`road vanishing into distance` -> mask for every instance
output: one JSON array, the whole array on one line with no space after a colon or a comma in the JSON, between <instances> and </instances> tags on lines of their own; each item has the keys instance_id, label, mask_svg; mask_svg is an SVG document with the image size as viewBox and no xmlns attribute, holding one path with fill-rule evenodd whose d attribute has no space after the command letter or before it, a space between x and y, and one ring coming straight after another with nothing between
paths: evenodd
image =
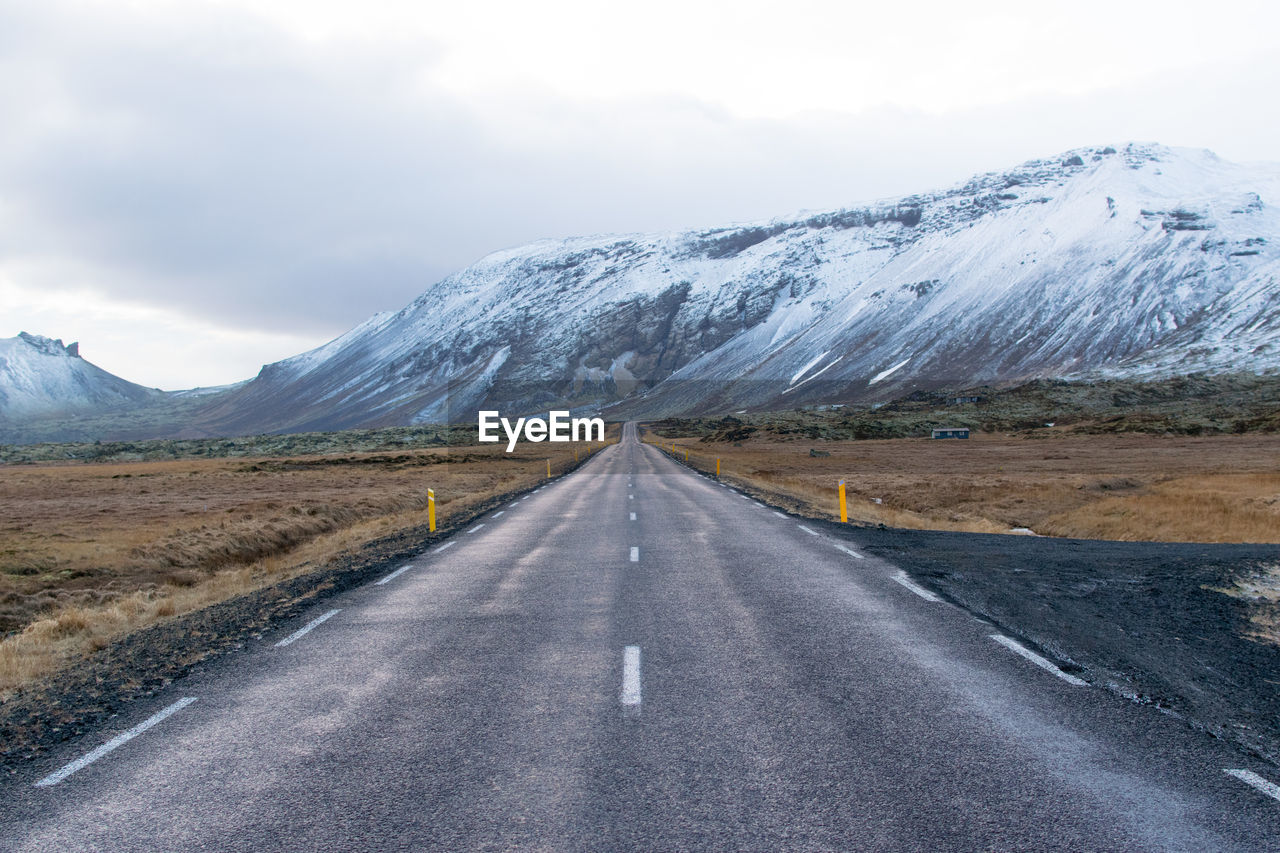
<instances>
[{"instance_id":1,"label":"road vanishing into distance","mask_svg":"<svg viewBox=\"0 0 1280 853\"><path fill-rule=\"evenodd\" d=\"M1 790L0 847L7 851L504 850L1280 850L1280 791L1268 788L1268 767L1181 722L1087 684L966 612L933 596L886 562L858 552L856 529L795 519L691 471L638 441L630 424L621 440L572 473L491 513L374 582L318 603L300 620L174 684L113 726L68 745Z\"/></svg>"}]
</instances>

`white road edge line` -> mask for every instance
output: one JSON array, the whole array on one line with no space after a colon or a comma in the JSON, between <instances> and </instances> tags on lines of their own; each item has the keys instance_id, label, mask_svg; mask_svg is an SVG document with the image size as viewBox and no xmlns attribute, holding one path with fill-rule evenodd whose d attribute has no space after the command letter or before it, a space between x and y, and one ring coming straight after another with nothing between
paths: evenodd
<instances>
[{"instance_id":1,"label":"white road edge line","mask_svg":"<svg viewBox=\"0 0 1280 853\"><path fill-rule=\"evenodd\" d=\"M832 543L837 549L848 555L858 559L864 559L864 556L838 543ZM900 573L903 579L906 579L905 571ZM899 580L898 579L895 575L895 580ZM911 586L915 586L913 583ZM930 596L932 598L931 593Z\"/></svg>"},{"instance_id":2,"label":"white road edge line","mask_svg":"<svg viewBox=\"0 0 1280 853\"><path fill-rule=\"evenodd\" d=\"M382 585L386 584L410 569L414 568L413 564L407 564L389 574L383 578L375 582L375 585Z\"/></svg>"},{"instance_id":3,"label":"white road edge line","mask_svg":"<svg viewBox=\"0 0 1280 853\"><path fill-rule=\"evenodd\" d=\"M626 646L624 653L622 688L620 698L621 704L625 706L638 706L641 702L640 661L640 648L636 646Z\"/></svg>"},{"instance_id":4,"label":"white road edge line","mask_svg":"<svg viewBox=\"0 0 1280 853\"><path fill-rule=\"evenodd\" d=\"M1224 773L1232 776L1249 785L1262 793L1280 801L1280 787L1261 776L1247 769L1225 769Z\"/></svg>"},{"instance_id":5,"label":"white road edge line","mask_svg":"<svg viewBox=\"0 0 1280 853\"><path fill-rule=\"evenodd\" d=\"M445 543L434 549L434 553L439 553L451 547L456 543L452 541Z\"/></svg>"},{"instance_id":6,"label":"white road edge line","mask_svg":"<svg viewBox=\"0 0 1280 853\"><path fill-rule=\"evenodd\" d=\"M939 602L940 600L936 595L910 580L905 571L899 570L891 576L892 580L898 583L918 596L930 602ZM993 638L997 635L992 635Z\"/></svg>"},{"instance_id":7,"label":"white road edge line","mask_svg":"<svg viewBox=\"0 0 1280 853\"><path fill-rule=\"evenodd\" d=\"M474 533L482 529L485 525L484 523L480 523L475 525L475 526L466 532L470 534Z\"/></svg>"},{"instance_id":8,"label":"white road edge line","mask_svg":"<svg viewBox=\"0 0 1280 853\"><path fill-rule=\"evenodd\" d=\"M492 514L491 519L495 519L501 516L505 511L506 510L500 510L493 515Z\"/></svg>"},{"instance_id":9,"label":"white road edge line","mask_svg":"<svg viewBox=\"0 0 1280 853\"><path fill-rule=\"evenodd\" d=\"M760 508L765 508L763 504L759 503L760 502L753 501L753 505Z\"/></svg>"},{"instance_id":10,"label":"white road edge line","mask_svg":"<svg viewBox=\"0 0 1280 853\"><path fill-rule=\"evenodd\" d=\"M1088 682L1063 671L1050 661L1030 650L1008 637L993 633L990 638L1045 670L1067 682L1076 686L1087 686Z\"/></svg>"},{"instance_id":11,"label":"white road edge line","mask_svg":"<svg viewBox=\"0 0 1280 853\"><path fill-rule=\"evenodd\" d=\"M288 646L302 637L316 627L340 612L340 609L333 609L316 618L284 639L277 642L274 646L279 647Z\"/></svg>"},{"instance_id":12,"label":"white road edge line","mask_svg":"<svg viewBox=\"0 0 1280 853\"><path fill-rule=\"evenodd\" d=\"M178 711L197 701L195 697L183 697L177 701L130 729L81 757L34 783L36 787L49 787L57 784L67 777L101 758L130 740L161 722Z\"/></svg>"},{"instance_id":13,"label":"white road edge line","mask_svg":"<svg viewBox=\"0 0 1280 853\"><path fill-rule=\"evenodd\" d=\"M633 500L634 499L634 495L633 494L629 494L628 497L629 500Z\"/></svg>"},{"instance_id":14,"label":"white road edge line","mask_svg":"<svg viewBox=\"0 0 1280 853\"><path fill-rule=\"evenodd\" d=\"M631 511L630 516L630 520L632 521L636 521L636 513Z\"/></svg>"},{"instance_id":15,"label":"white road edge line","mask_svg":"<svg viewBox=\"0 0 1280 853\"><path fill-rule=\"evenodd\" d=\"M777 511L775 511L772 513L776 516L780 518L786 519L789 517L785 514Z\"/></svg>"},{"instance_id":16,"label":"white road edge line","mask_svg":"<svg viewBox=\"0 0 1280 853\"><path fill-rule=\"evenodd\" d=\"M639 546L632 546L630 549L630 556L629 558L631 562L639 562Z\"/></svg>"},{"instance_id":17,"label":"white road edge line","mask_svg":"<svg viewBox=\"0 0 1280 853\"><path fill-rule=\"evenodd\" d=\"M818 536L819 534L815 531L803 525L797 525L799 529L811 535Z\"/></svg>"}]
</instances>

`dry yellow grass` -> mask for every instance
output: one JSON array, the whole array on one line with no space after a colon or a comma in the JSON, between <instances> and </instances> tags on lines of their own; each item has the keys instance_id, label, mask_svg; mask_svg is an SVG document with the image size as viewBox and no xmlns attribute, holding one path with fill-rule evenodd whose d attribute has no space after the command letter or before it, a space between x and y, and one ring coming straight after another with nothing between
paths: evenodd
<instances>
[{"instance_id":1,"label":"dry yellow grass","mask_svg":"<svg viewBox=\"0 0 1280 853\"><path fill-rule=\"evenodd\" d=\"M1269 474L1225 474L1177 478L1154 484L1140 493L1123 497L1104 498L1075 509L1049 517L1042 524L1038 531L1050 535L1122 540L1133 540L1265 543L1280 541L1280 472Z\"/></svg>"},{"instance_id":2,"label":"dry yellow grass","mask_svg":"<svg viewBox=\"0 0 1280 853\"><path fill-rule=\"evenodd\" d=\"M771 494L779 501L815 517L838 518L837 481L846 479L850 520L905 528L1007 533L1023 527L1043 535L1121 540L1280 543L1280 437L1263 435L1188 437L1140 435L1052 435L1033 438L981 435L967 441L933 441L925 439L813 442L750 440L737 446L677 438L678 459L688 450L691 464L708 472L721 457L723 477ZM830 456L810 456L811 448Z\"/></svg>"},{"instance_id":3,"label":"dry yellow grass","mask_svg":"<svg viewBox=\"0 0 1280 853\"><path fill-rule=\"evenodd\" d=\"M0 699L137 629L305 573L382 536L424 524L426 488L435 489L441 526L496 495L528 487L545 478L548 455L556 473L574 461L574 445L521 449L509 455L492 445L440 451L269 459L186 460L138 463L45 465L0 468L0 626L8 633L0 643Z\"/></svg>"}]
</instances>

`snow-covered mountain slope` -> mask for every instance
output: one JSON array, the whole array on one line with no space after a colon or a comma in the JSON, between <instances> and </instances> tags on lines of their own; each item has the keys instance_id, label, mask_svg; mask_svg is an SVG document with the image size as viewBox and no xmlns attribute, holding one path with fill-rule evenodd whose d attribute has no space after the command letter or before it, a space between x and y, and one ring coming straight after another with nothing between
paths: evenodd
<instances>
[{"instance_id":1,"label":"snow-covered mountain slope","mask_svg":"<svg viewBox=\"0 0 1280 853\"><path fill-rule=\"evenodd\" d=\"M81 358L76 342L64 347L62 341L23 332L14 338L0 339L0 420L19 421L28 419L93 413L153 403L164 397L164 392L140 386L120 378Z\"/></svg>"},{"instance_id":2,"label":"snow-covered mountain slope","mask_svg":"<svg viewBox=\"0 0 1280 853\"><path fill-rule=\"evenodd\" d=\"M1121 148L1082 149L970 180L952 189L824 213L706 231L545 241L491 255L432 287L399 313L379 315L316 351L267 366L255 380L225 397L208 414L211 428L229 431L331 428L440 420L472 421L482 405L515 414L562 406L612 405L612 412L630 416L790 407L803 403L887 399L908 389L1090 374L1135 375L1280 368L1280 216L1277 212L1280 166L1240 166L1203 151L1134 144Z\"/></svg>"}]
</instances>

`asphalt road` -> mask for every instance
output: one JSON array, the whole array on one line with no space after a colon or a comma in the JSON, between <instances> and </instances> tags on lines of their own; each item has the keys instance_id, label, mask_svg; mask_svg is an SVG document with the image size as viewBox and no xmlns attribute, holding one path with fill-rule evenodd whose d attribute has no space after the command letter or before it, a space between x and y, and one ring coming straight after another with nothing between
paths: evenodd
<instances>
[{"instance_id":1,"label":"asphalt road","mask_svg":"<svg viewBox=\"0 0 1280 853\"><path fill-rule=\"evenodd\" d=\"M1275 771L1151 708L1132 704L1021 654L988 624L905 583L896 566L857 551L857 533L788 517L685 469L637 441L629 426L623 439L574 473L490 515L384 580L327 600L258 644L174 685L118 724L72 744L0 790L0 848L7 850L809 850L1280 850L1280 803L1264 790Z\"/></svg>"}]
</instances>

